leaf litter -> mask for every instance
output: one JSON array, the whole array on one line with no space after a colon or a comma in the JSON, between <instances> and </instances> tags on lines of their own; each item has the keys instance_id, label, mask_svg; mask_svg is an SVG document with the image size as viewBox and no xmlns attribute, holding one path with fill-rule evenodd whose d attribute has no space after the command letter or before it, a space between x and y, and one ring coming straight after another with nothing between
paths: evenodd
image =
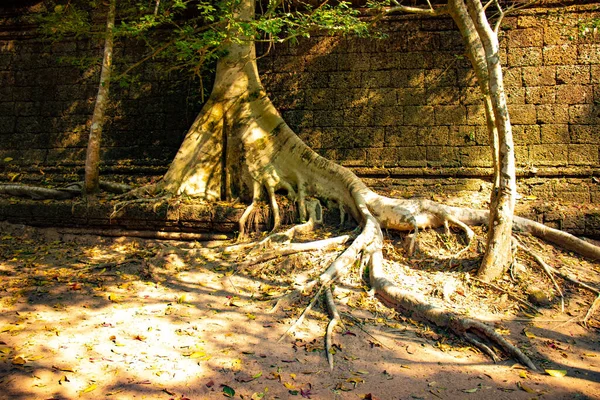
<instances>
[{"instance_id":1,"label":"leaf litter","mask_svg":"<svg viewBox=\"0 0 600 400\"><path fill-rule=\"evenodd\" d=\"M281 263L267 262L243 273L219 264L220 255L200 246L205 257L198 257L198 245L133 239L110 239L91 236L63 235L55 231L3 225L0 247L0 385L11 393L27 393L28 397L50 398L60 391L64 398L96 398L105 396L162 398L166 394L174 398L299 398L390 398L391 393L409 398L461 398L483 394L501 398L525 398L542 394L563 398L590 395L599 391L598 333L568 321L553 308L522 323L510 321L526 315L521 305L468 279L476 262L466 258L458 263L433 257L434 246L439 250L440 235L423 233L415 260L404 258L401 248L402 237L391 237L386 244L389 260L384 267L393 275L401 276L403 286L425 293L433 303L443 304L467 314L489 318L498 333L518 339L524 350L537 354L545 375L510 368L510 360L495 366L477 351L445 334L382 306L377 299L371 298L356 275L341 279L334 293L344 316L344 326L339 328L334 346L337 368L329 374L321 335L327 322L326 312L317 305L294 335L278 344L277 340L303 309L307 297L297 298L270 315L271 305L298 283L315 277L335 255L303 254L292 256ZM520 271L518 280L497 283L504 290L518 293L521 287L542 277ZM570 290L570 312L583 311L590 300L577 290ZM561 262L568 266L587 262L560 255ZM443 237L447 251L453 250L454 242ZM191 248L189 255L174 249Z\"/></svg>"}]
</instances>

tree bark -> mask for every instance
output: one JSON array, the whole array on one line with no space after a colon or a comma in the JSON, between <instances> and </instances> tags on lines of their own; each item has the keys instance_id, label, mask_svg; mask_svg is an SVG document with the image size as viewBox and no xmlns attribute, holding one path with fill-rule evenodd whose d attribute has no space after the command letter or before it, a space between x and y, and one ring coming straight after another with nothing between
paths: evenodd
<instances>
[{"instance_id":1,"label":"tree bark","mask_svg":"<svg viewBox=\"0 0 600 400\"><path fill-rule=\"evenodd\" d=\"M498 160L499 174L497 180L498 185L492 192L490 208L489 227L487 246L478 274L480 278L485 281L493 280L501 276L508 268L512 261L511 241L516 192L516 177L514 147L511 126L503 83L503 75L500 63L499 44L497 35L490 26L480 0L467 0L467 8L485 52L488 72L488 85L495 123L498 134Z\"/></svg>"},{"instance_id":2,"label":"tree bark","mask_svg":"<svg viewBox=\"0 0 600 400\"><path fill-rule=\"evenodd\" d=\"M99 191L99 170L100 160L101 138L105 120L105 111L107 107L109 96L109 87L112 68L113 46L113 40L114 36L113 31L116 13L116 0L110 0L107 13L104 52L101 70L99 86L92 118L86 155L84 185L84 194L87 196L93 196Z\"/></svg>"},{"instance_id":3,"label":"tree bark","mask_svg":"<svg viewBox=\"0 0 600 400\"><path fill-rule=\"evenodd\" d=\"M456 0L449 0L449 12L456 23L462 35L481 90L483 95L487 126L491 145L494 174L490 205L489 230L486 250L478 272L480 279L487 281L496 279L506 271L512 261L511 243L512 227L516 190L516 176L512 133L503 85L502 71L499 58L499 46L497 34L491 29L480 0Z\"/></svg>"}]
</instances>

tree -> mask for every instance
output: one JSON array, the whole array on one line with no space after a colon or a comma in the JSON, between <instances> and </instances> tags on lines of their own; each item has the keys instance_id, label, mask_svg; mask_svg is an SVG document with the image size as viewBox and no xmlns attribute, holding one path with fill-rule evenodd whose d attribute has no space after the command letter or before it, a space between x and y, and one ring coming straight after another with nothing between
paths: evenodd
<instances>
[{"instance_id":1,"label":"tree","mask_svg":"<svg viewBox=\"0 0 600 400\"><path fill-rule=\"evenodd\" d=\"M485 9L479 0L451 0L442 7L420 9L398 5L385 11L423 12L433 14L449 13L456 21L463 35L485 99L488 129L495 145L496 178L491 212L449 206L422 199L394 199L377 194L350 171L318 155L299 139L274 107L260 82L254 44L264 32L275 40L308 35L311 27L362 34L366 27L343 2L334 7L325 3L313 8L307 5L303 13L290 10L284 1L269 1L261 15L256 15L256 0L225 0L215 3L202 1L194 3L204 24L196 26L178 25L188 40L170 39L173 48L191 55L188 59L196 61L218 56L214 84L211 94L186 136L168 171L160 182L129 192L131 197L184 195L205 200L247 198L251 201L240 219L240 238L246 235L246 222L261 200L266 197L272 211L274 232L281 226L281 218L276 192L283 191L296 204L301 224L267 237L258 246L270 246L268 256L336 245L348 239L344 237L298 245L291 242L296 232L311 228L322 219L322 200L336 204L342 216L349 215L360 224L360 231L348 246L317 278L302 289L317 288L313 300L324 293L327 305L334 317L327 331L326 342L330 343L333 326L339 320L331 292L335 281L350 271L350 267L358 263L368 268L370 289L384 302L415 317L448 329L494 357L494 353L481 340L490 340L533 370L534 365L523 353L484 324L433 306L394 285L386 276L383 269L383 230L414 231L411 249L419 229L453 225L464 231L470 243L474 234L469 226L489 224L491 232L485 264L493 268L493 272L483 271L485 277L492 278L502 273L510 260L511 230L513 226L591 258L600 259L600 249L571 235L513 215L515 182L510 123L502 90L502 76L497 51L497 38L485 16ZM248 249L252 245L240 244L232 250Z\"/></svg>"},{"instance_id":2,"label":"tree","mask_svg":"<svg viewBox=\"0 0 600 400\"><path fill-rule=\"evenodd\" d=\"M240 221L240 236L244 235L247 218L265 194L273 213L273 231L278 230L280 223L279 208L275 192L282 190L297 204L300 220L315 220L320 213L320 206L308 198L334 201L342 211L351 215L361 225L361 232L340 256L324 271L315 284L328 294L333 282L346 272L358 260L369 268L371 288L381 299L395 307L419 316L437 325L446 327L475 344L480 345L473 333L497 342L522 362L533 368L533 364L513 346L507 343L486 326L435 308L398 289L385 277L382 267L383 230L414 230L452 224L462 229L470 240L474 234L468 225L489 223L493 228L488 245L488 259L483 263L493 271L484 270L483 275L492 279L503 272L510 260L515 188L514 159L510 124L502 87L502 76L499 62L497 37L490 27L480 2L475 0L452 0L443 10L450 13L457 22L465 39L485 97L489 132L497 145L497 179L491 212L455 208L425 200L404 200L388 198L375 193L350 171L321 157L305 145L283 120L267 96L260 82L252 36L242 31L240 40L230 39L222 57L218 59L213 92L191 128L163 180L151 188L154 194L184 195L212 200L243 194L247 189L252 200ZM522 218L514 218L514 224L518 228L596 258L600 258L600 249L564 233ZM235 1L234 19L240 22L237 30L255 19L255 0ZM439 13L443 11L431 9L424 12ZM228 38L234 38L234 32L230 31Z\"/></svg>"},{"instance_id":3,"label":"tree","mask_svg":"<svg viewBox=\"0 0 600 400\"><path fill-rule=\"evenodd\" d=\"M101 138L104 123L106 107L108 106L109 88L112 68L114 27L116 11L116 0L109 1L107 14L104 53L100 76L100 81L93 114L91 121L90 133L86 155L84 185L84 193L89 196L93 195L99 190L100 160Z\"/></svg>"}]
</instances>

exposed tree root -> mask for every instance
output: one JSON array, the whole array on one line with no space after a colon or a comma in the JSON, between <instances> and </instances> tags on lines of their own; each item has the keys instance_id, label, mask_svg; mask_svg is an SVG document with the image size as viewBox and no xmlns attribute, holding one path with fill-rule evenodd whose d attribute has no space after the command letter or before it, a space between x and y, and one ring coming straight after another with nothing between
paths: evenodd
<instances>
[{"instance_id":1,"label":"exposed tree root","mask_svg":"<svg viewBox=\"0 0 600 400\"><path fill-rule=\"evenodd\" d=\"M114 237L134 237L154 239L174 240L183 241L223 241L231 238L224 234L184 232L155 231L143 230L109 229L85 229L63 228L59 229L59 233L74 234L81 234Z\"/></svg>"},{"instance_id":2,"label":"exposed tree root","mask_svg":"<svg viewBox=\"0 0 600 400\"><path fill-rule=\"evenodd\" d=\"M292 243L279 246L249 259L237 265L237 270L243 270L253 265L269 261L277 258L294 254L301 252L320 250L323 251L328 251L338 247L347 242L351 237L347 235L316 241L303 243Z\"/></svg>"},{"instance_id":3,"label":"exposed tree root","mask_svg":"<svg viewBox=\"0 0 600 400\"><path fill-rule=\"evenodd\" d=\"M600 293L594 300L587 313L582 322L586 327L589 320L597 309L600 307Z\"/></svg>"},{"instance_id":4,"label":"exposed tree root","mask_svg":"<svg viewBox=\"0 0 600 400\"><path fill-rule=\"evenodd\" d=\"M333 338L333 331L337 325L341 322L341 318L336 306L334 300L331 287L325 287L325 302L330 316L330 320L327 325L325 337L325 350L330 370L333 370L334 366L333 354L334 354L332 338Z\"/></svg>"},{"instance_id":5,"label":"exposed tree root","mask_svg":"<svg viewBox=\"0 0 600 400\"><path fill-rule=\"evenodd\" d=\"M424 320L437 326L450 329L454 334L473 344L496 361L497 357L490 347L480 341L476 337L488 340L502 348L505 352L532 370L536 370L534 363L520 350L497 333L490 327L480 322L460 316L433 306L409 293L398 288L385 278L376 267L376 271L371 273L372 281L376 281L376 295L385 303L416 319Z\"/></svg>"},{"instance_id":6,"label":"exposed tree root","mask_svg":"<svg viewBox=\"0 0 600 400\"><path fill-rule=\"evenodd\" d=\"M70 199L81 195L83 188L83 182L75 182L56 189L20 184L4 184L0 185L0 194L4 194L19 197L28 197L37 200L44 200L48 199L61 200ZM110 193L117 193L117 194L129 192L132 188L128 185L120 183L107 181L100 181L100 188Z\"/></svg>"}]
</instances>

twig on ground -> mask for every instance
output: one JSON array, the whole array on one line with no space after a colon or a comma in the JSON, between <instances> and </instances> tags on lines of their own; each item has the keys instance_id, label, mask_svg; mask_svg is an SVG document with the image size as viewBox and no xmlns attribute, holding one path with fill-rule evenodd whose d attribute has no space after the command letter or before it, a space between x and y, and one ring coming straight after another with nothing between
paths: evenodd
<instances>
[{"instance_id":1,"label":"twig on ground","mask_svg":"<svg viewBox=\"0 0 600 400\"><path fill-rule=\"evenodd\" d=\"M554 278L554 274L552 273L551 268L540 256L531 250L523 244L519 242L519 240L513 236L513 241L518 249L522 250L526 253L530 255L546 274L550 279L560 296L561 302L561 311L563 314L565 308L564 295L560 287Z\"/></svg>"},{"instance_id":2,"label":"twig on ground","mask_svg":"<svg viewBox=\"0 0 600 400\"><path fill-rule=\"evenodd\" d=\"M278 340L278 343L282 341L286 335L293 333L297 327L301 324L308 313L312 308L318 299L322 292L324 288L322 285L317 292L313 297L310 302L304 310L300 316L286 331Z\"/></svg>"},{"instance_id":3,"label":"twig on ground","mask_svg":"<svg viewBox=\"0 0 600 400\"><path fill-rule=\"evenodd\" d=\"M538 309L532 304L522 299L494 284L480 280L481 279L471 277L471 279L477 282L486 286L488 286L500 292L508 295L508 297L516 301L529 308L535 312L540 313L539 309Z\"/></svg>"}]
</instances>

